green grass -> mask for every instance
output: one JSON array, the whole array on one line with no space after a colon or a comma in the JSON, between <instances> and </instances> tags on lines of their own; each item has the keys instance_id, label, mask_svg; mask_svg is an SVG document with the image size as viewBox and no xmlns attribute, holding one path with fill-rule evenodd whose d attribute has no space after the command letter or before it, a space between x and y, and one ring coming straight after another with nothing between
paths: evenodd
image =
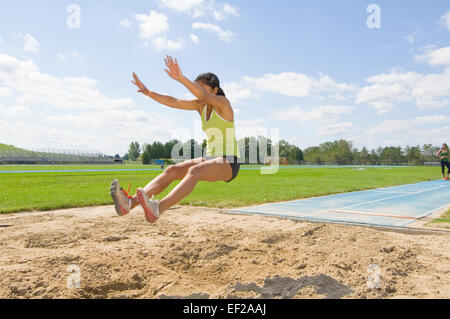
<instances>
[{"instance_id":1,"label":"green grass","mask_svg":"<svg viewBox=\"0 0 450 319\"><path fill-rule=\"evenodd\" d=\"M4 150L13 151L13 150L18 151L23 151L21 152L25 151L25 150L18 148L12 145L8 145L0 143L0 150Z\"/></svg>"},{"instance_id":2,"label":"green grass","mask_svg":"<svg viewBox=\"0 0 450 319\"><path fill-rule=\"evenodd\" d=\"M180 203L211 207L236 207L262 203L281 201L375 188L438 179L441 173L433 167L406 167L404 168L368 168L364 170L357 170L350 168L332 168L280 169L277 174L269 175L262 175L259 170L241 170L237 178L230 183L220 182L213 183L199 182L195 190ZM112 204L109 188L112 179L117 178L125 189L132 181L132 191L144 186L162 171L140 171L49 173L42 173L0 174L0 213L36 210L48 210L64 208ZM110 165L84 166L29 166L28 169L67 169L71 167L77 169L120 168L124 166ZM24 170L25 166L0 166L0 170ZM171 190L179 182L174 182L161 194L156 197L161 198ZM141 168L150 166L136 165L126 165L125 168Z\"/></svg>"},{"instance_id":3,"label":"green grass","mask_svg":"<svg viewBox=\"0 0 450 319\"><path fill-rule=\"evenodd\" d=\"M437 218L426 224L426 226L430 226L431 227L435 226L444 228L449 229L450 229L450 210L449 210L443 214L438 218Z\"/></svg>"},{"instance_id":4,"label":"green grass","mask_svg":"<svg viewBox=\"0 0 450 319\"><path fill-rule=\"evenodd\" d=\"M92 165L70 165L64 164L58 165L51 164L47 165L8 165L4 166L0 165L0 171L38 171L43 170L47 171L56 170L90 170L113 169L119 170L124 169L139 169L156 168L160 168L160 165L154 165L132 164L123 165L119 164L110 164L102 165L104 164Z\"/></svg>"}]
</instances>

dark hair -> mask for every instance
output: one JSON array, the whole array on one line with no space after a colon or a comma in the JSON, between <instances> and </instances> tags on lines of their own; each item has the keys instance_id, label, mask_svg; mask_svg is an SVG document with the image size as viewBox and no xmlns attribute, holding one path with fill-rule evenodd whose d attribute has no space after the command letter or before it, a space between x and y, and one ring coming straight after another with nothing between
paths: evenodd
<instances>
[{"instance_id":1,"label":"dark hair","mask_svg":"<svg viewBox=\"0 0 450 319\"><path fill-rule=\"evenodd\" d=\"M196 77L195 81L201 81L205 84L213 88L213 89L217 87L218 88L218 92L217 95L225 96L225 95L224 91L220 87L220 82L218 78L215 74L209 72L207 73L203 73Z\"/></svg>"}]
</instances>

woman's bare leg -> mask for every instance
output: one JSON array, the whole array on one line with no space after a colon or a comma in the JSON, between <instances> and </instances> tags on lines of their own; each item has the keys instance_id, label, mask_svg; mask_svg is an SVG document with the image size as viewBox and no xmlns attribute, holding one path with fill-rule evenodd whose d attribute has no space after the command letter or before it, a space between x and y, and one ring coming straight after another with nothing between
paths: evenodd
<instances>
[{"instance_id":1,"label":"woman's bare leg","mask_svg":"<svg viewBox=\"0 0 450 319\"><path fill-rule=\"evenodd\" d=\"M166 170L155 178L145 186L144 190L147 196L151 197L152 195L156 195L160 193L166 189L170 185L172 181L176 180L180 180L184 178L188 171L190 167L191 167L202 162L204 158L198 158L187 161L169 166ZM132 209L139 205L137 195L132 196L132 202L131 209Z\"/></svg>"},{"instance_id":2,"label":"woman's bare leg","mask_svg":"<svg viewBox=\"0 0 450 319\"><path fill-rule=\"evenodd\" d=\"M223 158L217 158L197 164L190 167L181 182L167 195L159 202L159 213L163 212L180 201L191 193L199 180L211 182L220 181L227 181L231 179L232 175L232 170L230 165L223 160Z\"/></svg>"}]
</instances>

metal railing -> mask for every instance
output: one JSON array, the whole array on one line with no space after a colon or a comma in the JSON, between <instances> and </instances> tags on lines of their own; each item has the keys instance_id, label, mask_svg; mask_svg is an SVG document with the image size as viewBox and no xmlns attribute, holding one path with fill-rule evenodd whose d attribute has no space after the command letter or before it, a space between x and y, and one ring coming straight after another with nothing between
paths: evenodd
<instances>
[{"instance_id":1,"label":"metal railing","mask_svg":"<svg viewBox=\"0 0 450 319\"><path fill-rule=\"evenodd\" d=\"M0 149L0 163L5 164L114 164L114 159L98 152L73 150L33 150L11 149Z\"/></svg>"}]
</instances>

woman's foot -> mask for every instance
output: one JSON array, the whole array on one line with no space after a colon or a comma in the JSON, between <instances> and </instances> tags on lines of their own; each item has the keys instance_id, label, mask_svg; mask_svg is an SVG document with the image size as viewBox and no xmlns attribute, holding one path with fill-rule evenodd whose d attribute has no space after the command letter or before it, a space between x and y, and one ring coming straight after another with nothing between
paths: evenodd
<instances>
[{"instance_id":1,"label":"woman's foot","mask_svg":"<svg viewBox=\"0 0 450 319\"><path fill-rule=\"evenodd\" d=\"M120 186L118 180L114 179L111 184L110 191L111 196L113 199L116 212L119 216L123 216L129 213L130 211L132 201L132 197L128 195L128 192L124 191Z\"/></svg>"},{"instance_id":2,"label":"woman's foot","mask_svg":"<svg viewBox=\"0 0 450 319\"><path fill-rule=\"evenodd\" d=\"M153 223L159 218L159 201L153 199L154 195L150 200L148 197L145 192L142 188L138 188L137 191L137 196L140 204L144 210L145 214L145 216L148 222Z\"/></svg>"}]
</instances>

